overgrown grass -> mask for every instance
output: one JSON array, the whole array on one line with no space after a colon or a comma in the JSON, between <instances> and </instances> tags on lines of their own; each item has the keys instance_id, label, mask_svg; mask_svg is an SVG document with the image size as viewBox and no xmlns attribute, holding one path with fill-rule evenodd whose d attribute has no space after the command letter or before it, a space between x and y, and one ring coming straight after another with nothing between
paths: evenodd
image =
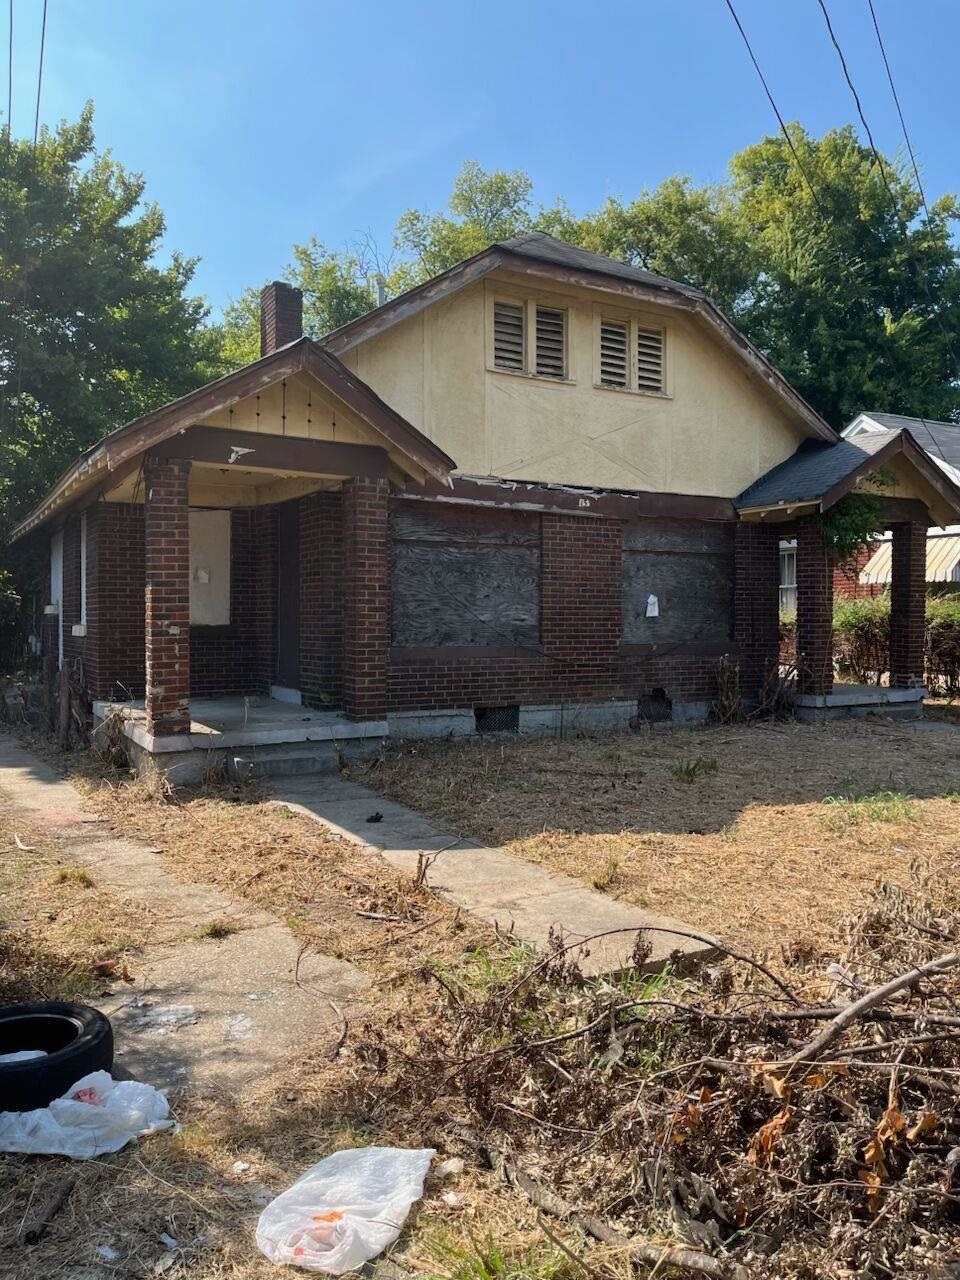
<instances>
[{"instance_id":1,"label":"overgrown grass","mask_svg":"<svg viewBox=\"0 0 960 1280\"><path fill-rule=\"evenodd\" d=\"M918 815L918 806L914 797L904 791L889 789L881 789L873 791L855 791L825 796L823 802L830 810L823 818L825 825L835 830L842 829L865 822L896 823L915 819Z\"/></svg>"}]
</instances>

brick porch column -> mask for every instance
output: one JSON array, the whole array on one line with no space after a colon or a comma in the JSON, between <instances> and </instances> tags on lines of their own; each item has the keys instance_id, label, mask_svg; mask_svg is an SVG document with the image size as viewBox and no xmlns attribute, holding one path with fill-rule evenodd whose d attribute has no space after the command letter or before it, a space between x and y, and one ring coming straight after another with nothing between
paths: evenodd
<instances>
[{"instance_id":1,"label":"brick porch column","mask_svg":"<svg viewBox=\"0 0 960 1280\"><path fill-rule=\"evenodd\" d=\"M384 479L369 479L358 477L345 481L342 489L343 511L344 624L343 645L343 702L346 715L353 720L380 720L386 716L386 691L390 644L389 585L389 482Z\"/></svg>"},{"instance_id":2,"label":"brick porch column","mask_svg":"<svg viewBox=\"0 0 960 1280\"><path fill-rule=\"evenodd\" d=\"M919 522L913 521L892 525L890 648L890 687L914 688L924 684L924 661L926 548L927 526Z\"/></svg>"},{"instance_id":3,"label":"brick porch column","mask_svg":"<svg viewBox=\"0 0 960 1280\"><path fill-rule=\"evenodd\" d=\"M190 724L189 579L189 541L188 488L190 463L185 461L159 461L149 457L144 463L145 513L145 610L146 706L148 731L156 735L169 735L188 732Z\"/></svg>"},{"instance_id":4,"label":"brick porch column","mask_svg":"<svg viewBox=\"0 0 960 1280\"><path fill-rule=\"evenodd\" d=\"M830 694L833 688L833 641L832 624L833 602L833 564L824 540L821 517L808 515L797 522L797 692L813 694Z\"/></svg>"},{"instance_id":5,"label":"brick porch column","mask_svg":"<svg viewBox=\"0 0 960 1280\"><path fill-rule=\"evenodd\" d=\"M751 701L760 699L767 674L777 669L779 657L779 532L776 526L743 521L735 526L734 560L734 641L740 657L741 696Z\"/></svg>"}]
</instances>

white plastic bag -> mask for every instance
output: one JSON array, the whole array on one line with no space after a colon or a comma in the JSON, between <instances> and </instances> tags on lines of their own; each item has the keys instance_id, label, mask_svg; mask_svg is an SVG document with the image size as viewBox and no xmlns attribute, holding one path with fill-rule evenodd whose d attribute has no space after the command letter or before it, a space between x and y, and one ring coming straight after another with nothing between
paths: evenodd
<instances>
[{"instance_id":1,"label":"white plastic bag","mask_svg":"<svg viewBox=\"0 0 960 1280\"><path fill-rule=\"evenodd\" d=\"M412 1204L420 1198L434 1149L364 1148L343 1150L319 1162L263 1210L256 1231L257 1244L266 1257L275 1263L296 1265L307 1270L339 1275L358 1268L379 1254L398 1237Z\"/></svg>"},{"instance_id":2,"label":"white plastic bag","mask_svg":"<svg viewBox=\"0 0 960 1280\"><path fill-rule=\"evenodd\" d=\"M135 1138L173 1125L166 1096L152 1086L134 1081L115 1082L107 1071L96 1071L80 1079L65 1096L50 1103L48 1107L26 1112L0 1112L0 1151L34 1154L54 1154L83 1159L117 1151Z\"/></svg>"}]
</instances>

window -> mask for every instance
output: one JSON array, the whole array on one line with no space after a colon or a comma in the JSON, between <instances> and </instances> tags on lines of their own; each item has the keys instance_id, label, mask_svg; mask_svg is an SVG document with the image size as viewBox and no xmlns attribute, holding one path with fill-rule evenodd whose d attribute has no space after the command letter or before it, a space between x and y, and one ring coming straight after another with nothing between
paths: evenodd
<instances>
[{"instance_id":1,"label":"window","mask_svg":"<svg viewBox=\"0 0 960 1280\"><path fill-rule=\"evenodd\" d=\"M780 585L779 590L779 610L781 614L795 614L797 602L797 589L796 566L797 557L796 539L788 541L780 541L779 546Z\"/></svg>"},{"instance_id":2,"label":"window","mask_svg":"<svg viewBox=\"0 0 960 1280\"><path fill-rule=\"evenodd\" d=\"M596 385L611 388L664 394L666 390L665 363L665 335L663 329L642 324L635 320L617 319L604 316L599 319L599 352Z\"/></svg>"},{"instance_id":3,"label":"window","mask_svg":"<svg viewBox=\"0 0 960 1280\"><path fill-rule=\"evenodd\" d=\"M225 625L230 623L230 598L231 514L229 510L212 510L190 509L189 516L190 588L189 593L190 625Z\"/></svg>"},{"instance_id":4,"label":"window","mask_svg":"<svg viewBox=\"0 0 960 1280\"><path fill-rule=\"evenodd\" d=\"M567 317L564 309L538 304L535 300L511 301L496 299L493 305L493 363L495 368L511 372L532 374L538 377L567 380Z\"/></svg>"}]
</instances>

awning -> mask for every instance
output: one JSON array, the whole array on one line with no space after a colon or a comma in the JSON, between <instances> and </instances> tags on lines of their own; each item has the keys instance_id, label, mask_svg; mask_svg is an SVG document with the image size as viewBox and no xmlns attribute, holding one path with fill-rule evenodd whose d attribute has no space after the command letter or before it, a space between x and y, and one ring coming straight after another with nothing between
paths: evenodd
<instances>
[{"instance_id":1,"label":"awning","mask_svg":"<svg viewBox=\"0 0 960 1280\"><path fill-rule=\"evenodd\" d=\"M926 582L960 582L960 534L929 534L926 543ZM859 574L859 582L864 585L890 585L891 579L892 543L888 540L881 544Z\"/></svg>"}]
</instances>

